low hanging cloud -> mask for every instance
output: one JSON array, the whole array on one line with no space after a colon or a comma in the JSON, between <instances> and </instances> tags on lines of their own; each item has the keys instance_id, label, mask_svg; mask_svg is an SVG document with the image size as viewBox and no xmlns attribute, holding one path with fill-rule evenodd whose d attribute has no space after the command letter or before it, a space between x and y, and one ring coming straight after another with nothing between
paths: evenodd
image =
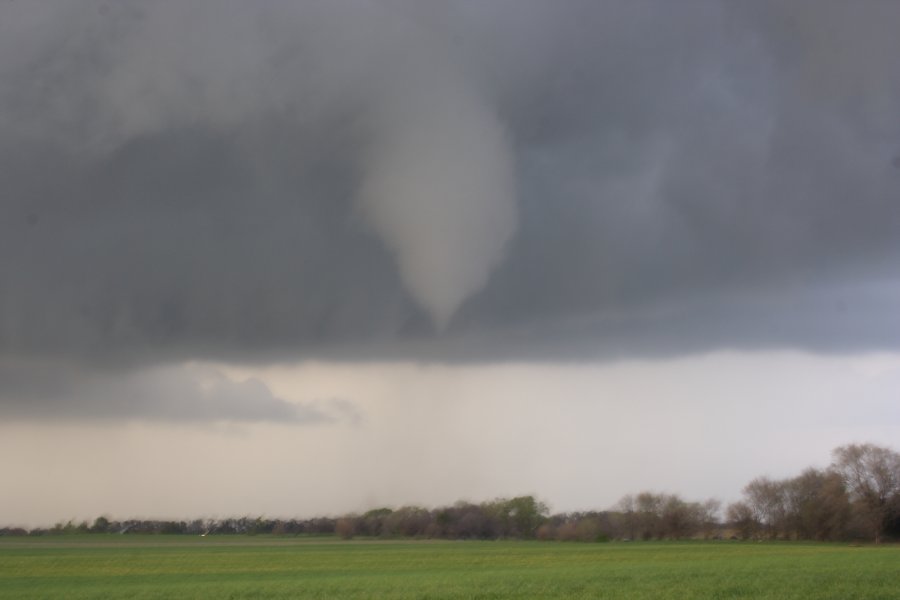
<instances>
[{"instance_id":1,"label":"low hanging cloud","mask_svg":"<svg viewBox=\"0 0 900 600\"><path fill-rule=\"evenodd\" d=\"M351 402L339 399L313 400L304 403L287 401L273 394L266 384L255 378L240 380L231 379L215 368L196 365L157 367L126 372L88 371L63 364L20 363L0 365L3 384L0 388L0 416L7 420L40 418L66 420L114 421L132 419L185 422L275 422L294 425L317 425L343 422L358 423L362 416Z\"/></svg>"},{"instance_id":2,"label":"low hanging cloud","mask_svg":"<svg viewBox=\"0 0 900 600\"><path fill-rule=\"evenodd\" d=\"M0 366L24 361L125 371L192 360L258 361L320 357L486 360L665 354L721 348L792 347L826 351L898 348L900 333L892 329L900 272L900 76L893 59L900 54L900 5L888 2L796 1L514 2L185 3L0 3Z\"/></svg>"}]
</instances>

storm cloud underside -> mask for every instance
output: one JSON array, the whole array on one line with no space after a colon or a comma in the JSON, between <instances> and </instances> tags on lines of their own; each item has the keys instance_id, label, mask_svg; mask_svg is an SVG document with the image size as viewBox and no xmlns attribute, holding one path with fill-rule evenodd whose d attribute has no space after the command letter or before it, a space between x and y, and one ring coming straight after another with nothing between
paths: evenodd
<instances>
[{"instance_id":1,"label":"storm cloud underside","mask_svg":"<svg viewBox=\"0 0 900 600\"><path fill-rule=\"evenodd\" d=\"M677 2L264 3L3 3L0 7L0 365L69 364L105 372L194 359L244 361L314 357L483 361L675 354L719 348L898 349L900 334L895 307L900 299L900 35L900 5L888 2L709 2ZM21 392L9 385L0 390L5 406L20 406Z\"/></svg>"}]
</instances>

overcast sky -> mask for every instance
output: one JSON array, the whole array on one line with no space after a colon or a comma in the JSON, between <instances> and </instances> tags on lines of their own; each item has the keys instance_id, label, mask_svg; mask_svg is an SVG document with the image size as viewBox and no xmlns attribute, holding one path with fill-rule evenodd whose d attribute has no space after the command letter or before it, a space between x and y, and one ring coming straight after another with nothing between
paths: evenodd
<instances>
[{"instance_id":1,"label":"overcast sky","mask_svg":"<svg viewBox=\"0 0 900 600\"><path fill-rule=\"evenodd\" d=\"M896 446L900 421L900 3L883 0L681 0L269 1L59 2L0 2L0 467L14 482L0 493L0 523L44 524L67 518L257 514L303 516L417 502L429 505L533 492L559 510L607 507L625 493L651 489L731 500L757 474L789 475L810 464L826 465L836 444L866 440Z\"/></svg>"}]
</instances>

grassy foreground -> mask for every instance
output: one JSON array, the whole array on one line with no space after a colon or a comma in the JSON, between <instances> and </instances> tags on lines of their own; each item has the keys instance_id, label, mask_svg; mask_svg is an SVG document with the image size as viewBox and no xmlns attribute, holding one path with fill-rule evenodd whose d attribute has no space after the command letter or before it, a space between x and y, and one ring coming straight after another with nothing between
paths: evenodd
<instances>
[{"instance_id":1,"label":"grassy foreground","mask_svg":"<svg viewBox=\"0 0 900 600\"><path fill-rule=\"evenodd\" d=\"M845 545L721 542L584 544L543 542L351 541L270 537L88 536L0 539L0 598L421 598L826 598L897 598L900 593L900 546L852 547Z\"/></svg>"}]
</instances>

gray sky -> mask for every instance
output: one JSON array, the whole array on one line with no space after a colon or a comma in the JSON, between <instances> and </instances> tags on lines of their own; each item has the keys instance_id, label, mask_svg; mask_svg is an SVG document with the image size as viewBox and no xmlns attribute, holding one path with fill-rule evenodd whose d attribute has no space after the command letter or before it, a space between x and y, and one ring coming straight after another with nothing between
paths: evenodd
<instances>
[{"instance_id":1,"label":"gray sky","mask_svg":"<svg viewBox=\"0 0 900 600\"><path fill-rule=\"evenodd\" d=\"M348 510L373 502L449 502L524 491L542 494L557 507L603 507L621 494L646 488L725 496L778 460L799 469L844 441L897 439L896 380L900 343L900 186L900 4L886 1L692 1L222 2L2 2L0 8L0 409L7 466L22 480L0 521L53 519L107 509L121 516L155 510L125 495L108 508L86 487L34 509L41 473L78 473L86 481L118 472L166 487L168 471L153 438L178 457L198 433L210 450L187 462L200 483L230 496L226 463L259 462L314 482L345 473L348 482L304 506L291 486L204 508L215 496L198 491L158 505L159 511L183 517L210 510L298 512ZM762 442L737 446L713 460L757 396L787 407L783 433L761 425ZM641 461L657 451L690 465L676 482ZM139 467L97 467L100 446ZM365 482L365 473L379 473L386 488ZM352 452L364 452L381 466L363 465ZM660 414L685 435L662 431ZM584 438L583 453L564 444ZM593 485L565 483L592 475Z\"/></svg>"}]
</instances>

